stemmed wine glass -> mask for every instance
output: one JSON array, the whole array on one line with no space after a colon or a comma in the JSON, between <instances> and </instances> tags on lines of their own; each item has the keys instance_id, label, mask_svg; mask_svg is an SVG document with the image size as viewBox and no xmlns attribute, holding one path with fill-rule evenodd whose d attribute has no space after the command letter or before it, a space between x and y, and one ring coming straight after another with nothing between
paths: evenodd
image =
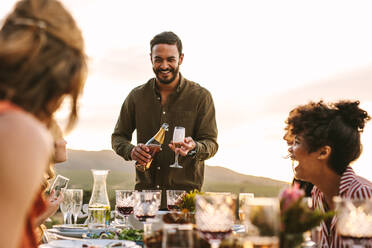
<instances>
[{"instance_id":1,"label":"stemmed wine glass","mask_svg":"<svg viewBox=\"0 0 372 248\"><path fill-rule=\"evenodd\" d=\"M166 190L167 200L167 207L169 211L175 210L178 211L180 210L177 205L177 202L180 201L183 195L187 193L186 192L185 190Z\"/></svg>"},{"instance_id":2,"label":"stemmed wine glass","mask_svg":"<svg viewBox=\"0 0 372 248\"><path fill-rule=\"evenodd\" d=\"M263 246L268 247L277 247L279 243L280 214L279 206L279 202L278 198L259 197L257 198L247 198L242 208L245 217L243 222L246 228L246 240L254 247L259 247Z\"/></svg>"},{"instance_id":3,"label":"stemmed wine glass","mask_svg":"<svg viewBox=\"0 0 372 248\"><path fill-rule=\"evenodd\" d=\"M72 192L69 190L68 189L64 190L62 188L62 191L61 191L63 195L63 200L60 204L60 209L63 215L64 223L65 224L70 224L71 220L71 218L69 222L68 219L69 215L72 211Z\"/></svg>"},{"instance_id":4,"label":"stemmed wine glass","mask_svg":"<svg viewBox=\"0 0 372 248\"><path fill-rule=\"evenodd\" d=\"M148 233L151 229L151 224L154 220L159 208L157 197L158 192L135 192L134 195L134 214L137 219L144 225L144 231L145 229Z\"/></svg>"},{"instance_id":5,"label":"stemmed wine glass","mask_svg":"<svg viewBox=\"0 0 372 248\"><path fill-rule=\"evenodd\" d=\"M153 192L155 193L155 197L157 201L158 205L159 210L160 209L161 203L162 190L142 190L142 192Z\"/></svg>"},{"instance_id":6,"label":"stemmed wine glass","mask_svg":"<svg viewBox=\"0 0 372 248\"><path fill-rule=\"evenodd\" d=\"M174 128L173 139L173 143L177 148L181 147L176 143L183 142L185 138L185 128L183 127L177 126ZM179 166L178 159L179 155L176 151L175 158L175 160L174 164L171 164L170 167L175 168L183 168L180 164Z\"/></svg>"},{"instance_id":7,"label":"stemmed wine glass","mask_svg":"<svg viewBox=\"0 0 372 248\"><path fill-rule=\"evenodd\" d=\"M239 203L238 207L239 219L241 223L244 223L245 219L244 209L247 199L255 198L254 197L254 193L239 193Z\"/></svg>"},{"instance_id":8,"label":"stemmed wine glass","mask_svg":"<svg viewBox=\"0 0 372 248\"><path fill-rule=\"evenodd\" d=\"M117 220L119 225L120 224L125 228L129 229L129 225L128 220L129 215L133 213L134 201L134 190L115 190L116 198L116 210L119 216L123 217L124 220L121 224L121 222Z\"/></svg>"},{"instance_id":9,"label":"stemmed wine glass","mask_svg":"<svg viewBox=\"0 0 372 248\"><path fill-rule=\"evenodd\" d=\"M343 243L349 247L370 247L372 240L372 199L347 199L336 196L333 200L336 205L336 210L337 222L336 227L337 231L342 237Z\"/></svg>"},{"instance_id":10,"label":"stemmed wine glass","mask_svg":"<svg viewBox=\"0 0 372 248\"><path fill-rule=\"evenodd\" d=\"M236 196L232 194L207 194L203 195L195 195L196 201L195 207L196 209L195 216L197 229L204 238L210 243L212 248L218 247L222 240L232 233L235 217Z\"/></svg>"},{"instance_id":11,"label":"stemmed wine glass","mask_svg":"<svg viewBox=\"0 0 372 248\"><path fill-rule=\"evenodd\" d=\"M74 219L74 223L77 224L77 219L80 212L82 208L83 194L83 190L81 189L69 189L72 195L72 214Z\"/></svg>"}]
</instances>

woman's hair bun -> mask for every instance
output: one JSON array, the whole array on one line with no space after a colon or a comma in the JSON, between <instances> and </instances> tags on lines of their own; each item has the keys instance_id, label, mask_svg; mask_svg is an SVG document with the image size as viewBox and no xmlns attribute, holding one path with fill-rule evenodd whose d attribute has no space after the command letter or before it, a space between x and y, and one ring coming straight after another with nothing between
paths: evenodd
<instances>
[{"instance_id":1,"label":"woman's hair bun","mask_svg":"<svg viewBox=\"0 0 372 248\"><path fill-rule=\"evenodd\" d=\"M360 108L359 107L360 102L358 101L347 101L343 100L334 104L335 109L336 107L337 115L341 116L345 123L353 128L355 128L359 131L363 131L365 124L369 119L370 121L370 117L366 111Z\"/></svg>"}]
</instances>

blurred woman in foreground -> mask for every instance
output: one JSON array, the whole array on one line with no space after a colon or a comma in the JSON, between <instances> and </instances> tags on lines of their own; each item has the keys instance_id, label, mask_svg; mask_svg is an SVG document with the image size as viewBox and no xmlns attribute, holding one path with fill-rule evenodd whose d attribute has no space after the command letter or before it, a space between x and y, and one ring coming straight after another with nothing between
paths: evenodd
<instances>
[{"instance_id":1,"label":"blurred woman in foreground","mask_svg":"<svg viewBox=\"0 0 372 248\"><path fill-rule=\"evenodd\" d=\"M18 2L13 10L6 19L0 31L0 171L0 243L2 247L37 247L37 243L34 233L34 218L46 209L46 204L41 195L41 185L44 174L53 153L53 141L47 129L55 111L59 108L65 96L70 96L70 114L66 130L71 130L77 118L77 103L82 90L86 74L86 58L84 52L82 35L73 18L57 0L24 0Z\"/></svg>"},{"instance_id":2,"label":"blurred woman in foreground","mask_svg":"<svg viewBox=\"0 0 372 248\"><path fill-rule=\"evenodd\" d=\"M60 127L54 119L50 123L48 128L52 136L54 145L54 152L44 175L44 179L42 185L42 191L47 202L47 206L45 210L36 217L34 223L35 227L37 227L36 231L37 235L37 241L41 242L46 228L43 224L47 219L55 214L59 208L60 203L62 203L63 199L63 194L56 195L54 191L50 192L47 192L50 186L50 181L55 178L55 172L54 168L56 163L61 163L67 161L67 152L66 145L67 143L63 136L63 133Z\"/></svg>"},{"instance_id":3,"label":"blurred woman in foreground","mask_svg":"<svg viewBox=\"0 0 372 248\"><path fill-rule=\"evenodd\" d=\"M367 180L356 175L350 165L354 161L361 155L362 147L360 140L360 134L363 130L366 122L370 119L367 112L359 108L359 102L343 101L331 104L326 104L321 101L317 103L313 102L296 108L291 111L286 121L286 133L284 138L290 146L289 151L292 160L298 161L298 165L294 169L296 179L302 180L314 184L312 195L314 206L324 211L334 210L333 196L339 196L344 198L359 199L367 199L372 198L372 184ZM335 216L330 223L322 222L321 242L318 247L344 247L341 237L337 234L335 224L336 220Z\"/></svg>"}]
</instances>

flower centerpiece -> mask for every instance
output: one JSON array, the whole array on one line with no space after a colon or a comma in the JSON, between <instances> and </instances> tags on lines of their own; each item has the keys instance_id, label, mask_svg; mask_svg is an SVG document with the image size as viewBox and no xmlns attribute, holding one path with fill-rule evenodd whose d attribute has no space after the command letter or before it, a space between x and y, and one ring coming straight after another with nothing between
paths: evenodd
<instances>
[{"instance_id":1,"label":"flower centerpiece","mask_svg":"<svg viewBox=\"0 0 372 248\"><path fill-rule=\"evenodd\" d=\"M195 210L195 196L198 194L202 195L203 193L195 189L195 190L189 192L182 195L181 196L175 203L177 207L181 210L181 214L185 216L183 217L189 221L187 222L194 223L195 223L195 216L194 218Z\"/></svg>"},{"instance_id":2,"label":"flower centerpiece","mask_svg":"<svg viewBox=\"0 0 372 248\"><path fill-rule=\"evenodd\" d=\"M203 193L195 189L196 190L194 190L182 195L176 203L177 207L182 210L188 210L188 212L193 213L195 212L195 196L198 194L202 195Z\"/></svg>"},{"instance_id":3,"label":"flower centerpiece","mask_svg":"<svg viewBox=\"0 0 372 248\"><path fill-rule=\"evenodd\" d=\"M304 190L299 187L299 184L295 183L292 187L287 188L281 192L280 196L281 228L280 241L281 239L281 248L287 248L299 247L303 241L303 233L310 230L315 227L319 225L322 220L328 219L333 217L334 213L330 211L325 213L317 209L312 209L307 200Z\"/></svg>"}]
</instances>

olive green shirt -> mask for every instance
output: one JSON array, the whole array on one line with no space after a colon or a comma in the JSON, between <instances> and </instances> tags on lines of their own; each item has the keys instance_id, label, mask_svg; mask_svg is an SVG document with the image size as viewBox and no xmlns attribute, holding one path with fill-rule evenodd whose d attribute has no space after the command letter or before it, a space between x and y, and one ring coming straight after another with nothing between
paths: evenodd
<instances>
[{"instance_id":1,"label":"olive green shirt","mask_svg":"<svg viewBox=\"0 0 372 248\"><path fill-rule=\"evenodd\" d=\"M134 130L137 130L137 143L146 143L150 138L156 134L163 123L169 123L169 130L165 136L164 143L160 152L156 154L150 168L144 172L136 169L136 182L135 189L162 189L165 197L165 189L183 189L189 191L195 189L201 190L204 178L204 160L214 156L218 149L217 138L217 130L214 105L212 97L209 91L197 84L182 77L182 75L176 90L169 95L164 106L162 106L160 93L153 78L146 83L133 89L123 103L119 117L112 135L112 147L118 155L122 156L126 160L131 160L131 151L134 146L131 142ZM191 136L196 143L196 154L192 157L179 157L179 162L183 168L170 168L169 165L173 164L175 159L175 154L168 146L172 138L175 125L185 127L185 137ZM162 201L162 207L166 206L164 201Z\"/></svg>"}]
</instances>

